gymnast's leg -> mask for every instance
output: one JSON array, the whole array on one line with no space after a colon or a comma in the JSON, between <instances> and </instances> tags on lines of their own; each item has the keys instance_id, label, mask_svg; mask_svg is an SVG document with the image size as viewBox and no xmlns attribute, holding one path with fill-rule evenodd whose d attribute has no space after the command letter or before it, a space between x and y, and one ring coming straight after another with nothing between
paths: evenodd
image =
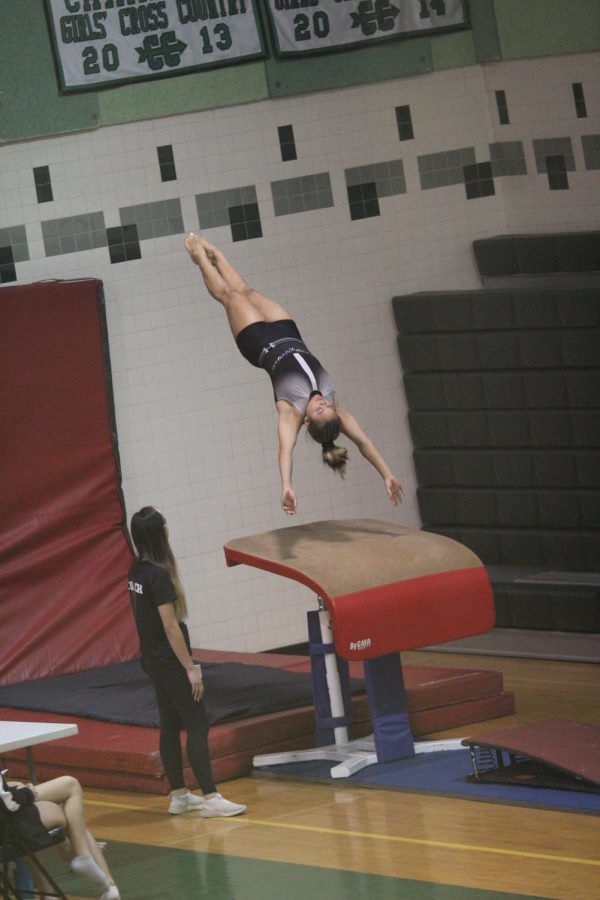
<instances>
[{"instance_id":1,"label":"gymnast's leg","mask_svg":"<svg viewBox=\"0 0 600 900\"><path fill-rule=\"evenodd\" d=\"M193 261L200 269L209 293L224 306L234 338L246 326L260 321L271 322L292 318L282 305L251 288L218 248L205 239L189 233L185 240L185 246Z\"/></svg>"},{"instance_id":2,"label":"gymnast's leg","mask_svg":"<svg viewBox=\"0 0 600 900\"><path fill-rule=\"evenodd\" d=\"M185 246L193 261L200 269L207 289L211 296L219 302L224 307L233 337L236 338L240 331L253 323L264 321L264 317L250 301L245 291L237 289L232 282L228 280L219 269L214 255L208 253L203 240L196 235L190 234L185 238Z\"/></svg>"},{"instance_id":3,"label":"gymnast's leg","mask_svg":"<svg viewBox=\"0 0 600 900\"><path fill-rule=\"evenodd\" d=\"M258 310L266 322L273 322L291 318L290 314L281 304L249 286L242 277L219 249L205 238L201 238L209 259L213 260L213 264L222 276L233 289L245 294L250 301Z\"/></svg>"},{"instance_id":4,"label":"gymnast's leg","mask_svg":"<svg viewBox=\"0 0 600 900\"><path fill-rule=\"evenodd\" d=\"M244 279L219 249L205 238L191 234L186 237L185 245L195 262L202 268L202 264L201 260L195 260L193 249L198 250L198 241L200 246L204 251L209 261L230 289L242 293L247 293L251 290Z\"/></svg>"}]
</instances>

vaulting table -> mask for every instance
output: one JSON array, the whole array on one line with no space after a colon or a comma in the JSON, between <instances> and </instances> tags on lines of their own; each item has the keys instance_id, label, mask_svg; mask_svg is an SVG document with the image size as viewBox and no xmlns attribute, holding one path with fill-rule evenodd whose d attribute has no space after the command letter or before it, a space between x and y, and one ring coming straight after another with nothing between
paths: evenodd
<instances>
[{"instance_id":1,"label":"vaulting table","mask_svg":"<svg viewBox=\"0 0 600 900\"><path fill-rule=\"evenodd\" d=\"M334 738L334 744L313 750L255 756L255 767L311 759L328 759L342 763L331 770L332 777L345 777L374 762L388 762L443 746L438 741L414 746L408 716L399 651L455 640L487 631L494 623L493 595L484 565L473 552L453 539L375 519L321 521L231 540L224 547L227 566L245 564L293 579L316 591L320 610L307 613L317 727L317 743L324 744ZM348 731L351 703L348 661L363 660L368 701L374 732L372 741L349 741ZM459 741L444 746L461 746Z\"/></svg>"}]
</instances>

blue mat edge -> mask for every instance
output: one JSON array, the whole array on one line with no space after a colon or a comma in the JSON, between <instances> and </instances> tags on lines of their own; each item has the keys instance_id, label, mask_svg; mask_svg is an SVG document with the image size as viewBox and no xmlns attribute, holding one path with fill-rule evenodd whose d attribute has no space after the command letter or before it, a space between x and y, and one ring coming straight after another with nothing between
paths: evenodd
<instances>
[{"instance_id":1,"label":"blue mat edge","mask_svg":"<svg viewBox=\"0 0 600 900\"><path fill-rule=\"evenodd\" d=\"M441 788L432 784L426 787L415 785L410 770L411 765L421 769L429 764L433 776L435 768L450 762L449 755L453 755L452 764L465 762L465 774L470 774L471 770L469 754L465 751L445 751L423 754L393 763L372 765L346 778L334 779L328 774L335 763L325 760L266 766L252 769L252 777L269 777L333 785L337 788L345 786L394 791L464 800L502 804L561 812L567 812L588 815L600 815L600 793L541 788L532 786L466 782L464 791L449 787ZM403 769L398 775L398 783L389 783L399 768ZM387 778L385 782L381 781L382 776Z\"/></svg>"}]
</instances>

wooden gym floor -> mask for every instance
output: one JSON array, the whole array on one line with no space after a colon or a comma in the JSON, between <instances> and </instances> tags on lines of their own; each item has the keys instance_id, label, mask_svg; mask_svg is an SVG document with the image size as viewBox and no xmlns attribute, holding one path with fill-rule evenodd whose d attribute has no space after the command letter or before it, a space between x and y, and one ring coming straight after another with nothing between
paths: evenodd
<instances>
[{"instance_id":1,"label":"wooden gym floor","mask_svg":"<svg viewBox=\"0 0 600 900\"><path fill-rule=\"evenodd\" d=\"M522 896L579 900L600 899L600 830L598 817L546 810L398 792L346 787L338 780L330 786L250 777L223 784L224 796L248 804L248 813L240 818L207 820L190 815L168 817L165 798L133 793L86 790L86 809L90 828L97 837L108 841L107 858L125 900L197 900L373 900L479 900ZM405 663L502 669L507 687L515 691L518 715L485 723L489 731L557 716L600 725L600 667L587 664L413 651L402 655ZM53 862L52 866L70 897L89 897ZM470 727L446 731L435 736L467 737Z\"/></svg>"}]
</instances>

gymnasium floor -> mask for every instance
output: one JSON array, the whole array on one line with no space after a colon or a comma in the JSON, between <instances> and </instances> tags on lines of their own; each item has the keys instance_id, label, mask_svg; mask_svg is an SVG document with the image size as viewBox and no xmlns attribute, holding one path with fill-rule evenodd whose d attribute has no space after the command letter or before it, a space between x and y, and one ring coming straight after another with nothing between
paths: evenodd
<instances>
[{"instance_id":1,"label":"gymnasium floor","mask_svg":"<svg viewBox=\"0 0 600 900\"><path fill-rule=\"evenodd\" d=\"M207 820L191 815L167 817L164 798L142 794L86 790L86 808L91 831L109 843L107 857L124 900L194 900L199 897L214 900L405 900L477 900L523 896L583 900L600 899L600 829L597 817L539 809L361 788L291 782L256 777L223 784L223 794L248 805L248 813L241 818ZM489 722L490 730L552 717L572 718L582 722L600 724L600 668L587 664L414 652L403 654L405 663L503 669L506 685L516 693L518 716ZM84 898L78 883L61 872L58 878L71 897ZM466 736L468 729L455 729L442 734L455 737Z\"/></svg>"}]
</instances>

